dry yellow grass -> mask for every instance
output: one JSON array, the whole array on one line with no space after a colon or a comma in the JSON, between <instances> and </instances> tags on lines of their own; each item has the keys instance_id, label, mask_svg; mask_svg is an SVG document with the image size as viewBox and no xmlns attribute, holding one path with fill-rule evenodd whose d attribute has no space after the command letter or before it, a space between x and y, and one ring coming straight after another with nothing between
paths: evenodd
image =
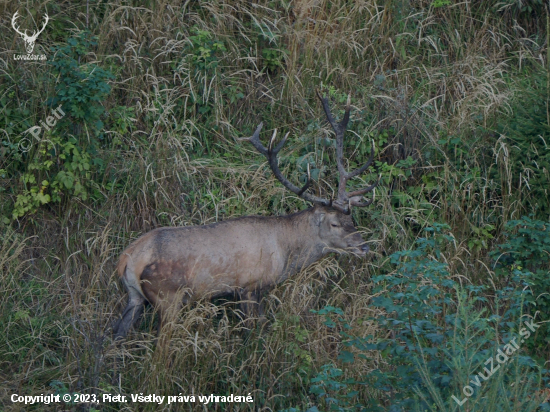
<instances>
[{"instance_id":1,"label":"dry yellow grass","mask_svg":"<svg viewBox=\"0 0 550 412\"><path fill-rule=\"evenodd\" d=\"M37 394L63 390L88 393L154 393L167 395L252 394L254 404L204 407L199 404L156 407L150 404L103 405L101 410L277 410L294 406L304 409L316 402L308 392L309 380L325 364L336 361L342 337L309 311L330 305L341 308L357 336L385 336L370 319L379 310L369 306L372 296L371 276L380 272L391 252L409 248L421 228L436 218L450 224L459 242L448 257L453 276L465 281L487 275L487 256L473 256L465 246L472 225L477 227L499 213L504 221L525 212L525 207L514 198L495 194L501 187L506 195L516 191L511 173L492 174L491 170L511 171L504 140L493 144L479 129L510 113L516 87L511 75L530 65L543 64L537 23L520 19L510 26L509 7L498 14L477 15L470 1L436 9L430 1L356 1L222 2L209 0L198 2L107 1L87 2L1 2L0 94L29 110L29 123L36 124L47 113L43 103L53 95L56 80L44 62L21 64L10 56L21 47L21 40L12 34L9 17L17 10L47 11L55 21L40 38L37 50L48 54L48 46L65 41L66 32L88 27L98 38L98 46L86 59L99 62L116 74L112 92L103 104L109 113L121 113L120 106L134 109L124 114L127 130L107 122L106 137L120 142L99 148L118 189L98 189L100 199L93 202L66 199L0 228L0 410L62 410L57 406L28 407L10 402L11 393ZM389 141L382 146L377 159L393 164L410 156L419 161L409 177L394 176L377 189L374 207L355 216L374 252L364 262L352 257L327 258L270 291L266 297L269 323L246 333L235 302L202 301L184 308L164 330L169 342L156 343L155 312L147 309L142 324L120 347L111 343L110 328L127 299L114 270L119 253L134 239L154 227L205 224L242 214L282 214L306 207L304 202L285 192L256 153L235 141L263 119L269 126L292 131L288 156L298 157L310 141L327 134L313 90L321 86L334 89L336 99L352 90L354 131L348 136L367 141L372 131L391 130ZM197 71L198 47L190 40L194 36L210 48L215 40L224 43L215 68ZM388 362L374 351L345 370L345 376L358 378ZM478 132L481 137L469 153L457 154L442 146L441 137L461 137ZM334 174L328 173L314 190L329 195L334 185ZM361 386L358 398L360 402L383 395ZM21 186L18 176L0 177L3 187ZM13 205L14 194L2 191L0 202ZM277 50L275 66L269 68L267 49ZM290 159L285 169L295 181L299 175ZM406 192L414 182L423 195ZM0 158L0 169L7 169L9 158ZM479 175L469 180L464 176L475 169ZM332 164L316 154L318 163ZM28 14L21 24L33 24ZM396 192L405 196L396 202Z\"/></svg>"}]
</instances>

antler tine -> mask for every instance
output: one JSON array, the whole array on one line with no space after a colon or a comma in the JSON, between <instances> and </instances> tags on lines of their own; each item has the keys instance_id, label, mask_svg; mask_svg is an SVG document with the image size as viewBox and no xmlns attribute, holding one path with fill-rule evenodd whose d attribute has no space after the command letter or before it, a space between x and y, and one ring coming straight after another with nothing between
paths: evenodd
<instances>
[{"instance_id":1,"label":"antler tine","mask_svg":"<svg viewBox=\"0 0 550 412\"><path fill-rule=\"evenodd\" d=\"M350 118L351 100L351 93L348 93L348 95L346 103L344 116L341 122L340 121L340 126L343 132L345 132L348 123Z\"/></svg>"},{"instance_id":2,"label":"antler tine","mask_svg":"<svg viewBox=\"0 0 550 412\"><path fill-rule=\"evenodd\" d=\"M236 139L239 140L244 140L248 141L262 154L266 156L268 155L268 149L263 146L259 139L259 135L263 127L263 122L261 122L257 127L253 135L249 137L241 138Z\"/></svg>"},{"instance_id":3,"label":"antler tine","mask_svg":"<svg viewBox=\"0 0 550 412\"><path fill-rule=\"evenodd\" d=\"M343 136L348 124L350 116L351 100L351 94L348 94L347 100L345 108L345 112L344 116L341 121L337 123L333 116L328 103L328 98L321 95L318 89L316 89L317 95L321 102L327 118L338 138L343 138Z\"/></svg>"},{"instance_id":4,"label":"antler tine","mask_svg":"<svg viewBox=\"0 0 550 412\"><path fill-rule=\"evenodd\" d=\"M317 89L316 90L317 95L321 102L327 118L333 129L337 132L338 127L336 122L330 110L330 108L328 104L328 99L325 97L321 95L320 91Z\"/></svg>"},{"instance_id":5,"label":"antler tine","mask_svg":"<svg viewBox=\"0 0 550 412\"><path fill-rule=\"evenodd\" d=\"M369 158L365 164L359 168L351 172L345 174L348 179L358 176L368 169L371 165L374 159L375 149L375 144L373 139L372 143L371 152Z\"/></svg>"},{"instance_id":6,"label":"antler tine","mask_svg":"<svg viewBox=\"0 0 550 412\"><path fill-rule=\"evenodd\" d=\"M311 181L310 167L308 162L307 167L307 179L306 184L302 187L297 195L300 196L310 187Z\"/></svg>"},{"instance_id":7,"label":"antler tine","mask_svg":"<svg viewBox=\"0 0 550 412\"><path fill-rule=\"evenodd\" d=\"M361 196L371 191L375 188L376 188L379 183L379 180L376 181L376 182L369 186L365 188L361 189L348 193L347 194L349 198L357 196Z\"/></svg>"},{"instance_id":8,"label":"antler tine","mask_svg":"<svg viewBox=\"0 0 550 412\"><path fill-rule=\"evenodd\" d=\"M373 203L374 197L364 202L359 202L351 200L350 201L350 206L360 207L364 207L368 206Z\"/></svg>"},{"instance_id":9,"label":"antler tine","mask_svg":"<svg viewBox=\"0 0 550 412\"><path fill-rule=\"evenodd\" d=\"M288 131L284 137L273 150L273 153L276 155L282 148L286 142L287 139L290 134ZM274 140L274 138L272 138L272 143Z\"/></svg>"},{"instance_id":10,"label":"antler tine","mask_svg":"<svg viewBox=\"0 0 550 412\"><path fill-rule=\"evenodd\" d=\"M332 203L329 199L324 199L304 192L310 187L311 181L310 174L308 165L308 179L305 185L301 188L296 186L284 177L279 169L277 155L284 145L290 133L289 131L281 141L273 149L273 145L278 131L275 129L267 149L259 140L259 135L264 123L260 123L253 135L248 138L242 138L238 140L248 140L261 153L267 157L269 165L274 175L287 189L301 197L307 201L328 206Z\"/></svg>"}]
</instances>

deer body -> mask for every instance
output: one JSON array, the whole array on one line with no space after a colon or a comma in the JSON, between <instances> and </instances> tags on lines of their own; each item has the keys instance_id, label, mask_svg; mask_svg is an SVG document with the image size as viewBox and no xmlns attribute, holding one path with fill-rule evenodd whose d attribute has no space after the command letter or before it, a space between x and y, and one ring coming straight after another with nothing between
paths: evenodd
<instances>
[{"instance_id":1,"label":"deer body","mask_svg":"<svg viewBox=\"0 0 550 412\"><path fill-rule=\"evenodd\" d=\"M146 300L159 309L162 320L169 307L180 306L191 299L237 294L248 301L242 304L245 313L258 308L262 291L286 279L332 251L350 252L364 257L369 249L353 224L350 214L351 206L361 207L369 205L373 200L362 201L363 195L373 190L376 184L349 193L345 190L347 181L362 173L371 165L374 155L374 145L368 161L361 168L348 173L343 165L343 137L349 120L350 102L349 96L344 118L337 124L330 111L327 99L319 95L328 120L336 134L336 150L339 176L338 197L334 200L317 197L306 192L312 182L308 180L302 188L295 186L284 177L279 169L276 156L283 146L288 134L273 148L276 130L267 148L259 141L260 124L252 137L246 139L261 153L267 157L269 165L276 178L289 190L316 205L307 210L286 216L278 217L249 216L205 226L155 229L139 238L123 252L118 265L118 272L129 294L128 303L114 329L115 338L123 337L142 313Z\"/></svg>"},{"instance_id":2,"label":"deer body","mask_svg":"<svg viewBox=\"0 0 550 412\"><path fill-rule=\"evenodd\" d=\"M364 256L369 249L353 225L351 217L321 205L287 216L270 217L248 216L205 226L156 229L139 238L124 251L119 262L118 272L129 293L129 303L115 333L119 336L124 336L135 318L143 309L144 302L148 301L162 312L172 304L180 305L191 299L237 294L246 299L257 299L262 291L285 280L332 251L345 250Z\"/></svg>"}]
</instances>

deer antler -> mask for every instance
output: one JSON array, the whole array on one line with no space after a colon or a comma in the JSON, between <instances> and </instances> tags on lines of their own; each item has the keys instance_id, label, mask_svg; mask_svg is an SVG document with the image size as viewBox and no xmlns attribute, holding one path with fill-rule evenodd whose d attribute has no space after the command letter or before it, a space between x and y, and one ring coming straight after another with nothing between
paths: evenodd
<instances>
[{"instance_id":1,"label":"deer antler","mask_svg":"<svg viewBox=\"0 0 550 412\"><path fill-rule=\"evenodd\" d=\"M18 17L18 12L17 12L13 15L11 23L14 30L19 34L24 37L28 37L25 29L25 33L22 33L16 25L16 21L19 16Z\"/></svg>"},{"instance_id":2,"label":"deer antler","mask_svg":"<svg viewBox=\"0 0 550 412\"><path fill-rule=\"evenodd\" d=\"M375 146L373 140L371 151L369 158L365 164L356 170L349 172L346 171L343 163L343 148L344 136L350 116L351 95L348 93L348 98L346 103L344 116L338 124L331 112L327 98L322 96L317 89L317 94L320 99L328 121L336 134L336 145L337 163L339 175L338 194L337 199L331 203L333 207L345 213L350 213L350 206L364 207L370 205L373 199L362 202L356 198L361 197L374 189L377 185L378 181L368 187L351 192L346 192L346 185L348 180L361 174L370 167L374 160Z\"/></svg>"},{"instance_id":3,"label":"deer antler","mask_svg":"<svg viewBox=\"0 0 550 412\"><path fill-rule=\"evenodd\" d=\"M367 169L373 162L375 150L374 141L369 158L365 164L359 168L351 172L346 172L343 161L343 139L350 116L351 95L348 95L344 117L339 123L335 120L329 108L328 99L324 97L317 90L317 94L323 106L326 116L336 135L337 163L339 175L338 194L336 200L325 199L306 193L311 183L308 165L308 180L302 188L297 187L283 176L278 166L277 155L284 145L290 132L288 132L280 142L273 148L278 129L275 129L267 149L259 140L259 134L263 127L263 122L259 124L252 137L237 139L249 141L256 149L260 153L267 157L271 169L275 176L287 189L310 202L332 207L346 214L350 214L350 206L362 207L370 205L373 199L362 202L360 200L365 194L373 190L377 186L378 181L368 187L351 192L346 192L346 184L348 180L359 175L367 170Z\"/></svg>"},{"instance_id":4,"label":"deer antler","mask_svg":"<svg viewBox=\"0 0 550 412\"><path fill-rule=\"evenodd\" d=\"M311 180L308 165L308 179L305 185L301 188L296 186L284 177L279 169L277 155L284 145L290 133L289 131L280 142L274 148L273 146L277 133L277 129L275 129L269 144L267 148L260 142L259 137L260 132L263 127L263 122L258 125L256 130L252 136L248 138L243 138L238 140L247 140L262 154L267 157L270 168L275 176L286 188L304 199L313 203L321 204L329 207L332 202L328 199L321 198L305 192L311 184Z\"/></svg>"}]
</instances>

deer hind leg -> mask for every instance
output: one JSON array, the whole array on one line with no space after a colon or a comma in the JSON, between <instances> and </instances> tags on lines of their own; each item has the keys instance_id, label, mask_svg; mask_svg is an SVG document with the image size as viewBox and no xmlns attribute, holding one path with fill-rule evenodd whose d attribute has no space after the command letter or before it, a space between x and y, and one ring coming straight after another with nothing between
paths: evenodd
<instances>
[{"instance_id":1,"label":"deer hind leg","mask_svg":"<svg viewBox=\"0 0 550 412\"><path fill-rule=\"evenodd\" d=\"M119 321L113 326L114 339L117 340L125 337L132 326L136 324L140 319L143 312L146 299L142 291L136 275L131 265L127 265L124 271L124 274L121 279L128 293L128 302Z\"/></svg>"},{"instance_id":2,"label":"deer hind leg","mask_svg":"<svg viewBox=\"0 0 550 412\"><path fill-rule=\"evenodd\" d=\"M122 339L126 336L131 327L139 321L143 312L145 303L145 298L138 292L134 289L130 287L128 290L129 296L127 305L123 311L122 315L119 321L113 326L114 340Z\"/></svg>"}]
</instances>

